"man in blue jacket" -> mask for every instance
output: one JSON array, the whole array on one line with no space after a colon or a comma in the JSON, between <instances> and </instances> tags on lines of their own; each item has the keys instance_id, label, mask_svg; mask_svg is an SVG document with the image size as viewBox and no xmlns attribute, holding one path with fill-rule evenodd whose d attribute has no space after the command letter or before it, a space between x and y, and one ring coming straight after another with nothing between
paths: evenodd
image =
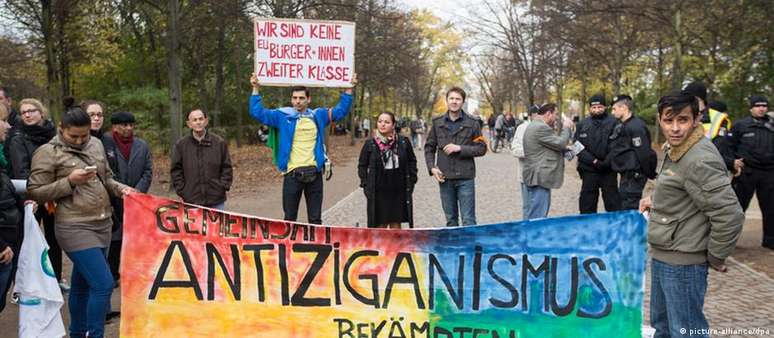
<instances>
[{"instance_id":1,"label":"man in blue jacket","mask_svg":"<svg viewBox=\"0 0 774 338\"><path fill-rule=\"evenodd\" d=\"M284 107L276 109L268 109L264 107L259 91L260 85L254 73L251 79L253 94L250 98L250 115L262 123L278 130L278 146L276 162L278 168L283 174L283 202L284 220L296 221L302 192L306 200L308 222L314 224L322 224L321 214L323 194L323 181L321 173L325 163L324 140L324 129L333 121L341 120L348 114L352 101L352 87L343 92L337 105L331 109L327 108L308 109L311 98L308 88L299 86L291 88L291 99L292 107ZM352 80L353 88L356 81L354 76Z\"/></svg>"}]
</instances>

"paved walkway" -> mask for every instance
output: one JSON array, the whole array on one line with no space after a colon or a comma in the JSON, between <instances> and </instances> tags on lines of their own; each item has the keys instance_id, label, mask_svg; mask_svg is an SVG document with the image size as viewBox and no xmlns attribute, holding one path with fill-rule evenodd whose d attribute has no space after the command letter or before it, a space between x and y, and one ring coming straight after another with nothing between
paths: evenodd
<instances>
[{"instance_id":1,"label":"paved walkway","mask_svg":"<svg viewBox=\"0 0 774 338\"><path fill-rule=\"evenodd\" d=\"M720 330L725 329L768 329L774 338L774 280L732 259L729 263L729 271L724 274L711 271L709 278L709 288L704 308L712 329ZM515 159L508 152L495 154L491 153L477 160L476 201L478 223L483 224L517 219L521 219L521 198L518 192L514 168ZM442 212L437 184L427 173L422 154L417 151L420 177L414 193L415 206L414 213L416 227L439 227L446 223ZM366 201L362 191L358 189L326 211L323 216L324 222L328 224L341 224L366 226ZM552 191L552 201L550 216L577 214L580 181L574 163L568 163L563 188ZM648 323L649 282L646 277L645 287L644 320ZM745 334L725 334L721 332L712 337L760 337L765 335ZM600 202L599 210L603 210Z\"/></svg>"}]
</instances>

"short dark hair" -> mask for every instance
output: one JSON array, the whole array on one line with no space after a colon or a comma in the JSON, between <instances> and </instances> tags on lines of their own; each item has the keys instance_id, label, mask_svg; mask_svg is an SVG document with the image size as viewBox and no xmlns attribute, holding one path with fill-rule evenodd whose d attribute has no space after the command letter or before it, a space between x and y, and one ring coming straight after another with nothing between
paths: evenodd
<instances>
[{"instance_id":1,"label":"short dark hair","mask_svg":"<svg viewBox=\"0 0 774 338\"><path fill-rule=\"evenodd\" d=\"M298 91L304 91L307 98L310 97L311 97L309 88L308 88L304 86L294 86L292 87L291 88L291 94Z\"/></svg>"},{"instance_id":2,"label":"short dark hair","mask_svg":"<svg viewBox=\"0 0 774 338\"><path fill-rule=\"evenodd\" d=\"M680 113L685 107L690 107L694 118L698 116L699 112L699 106L697 98L690 93L688 93L684 92L674 92L660 98L657 107L659 119L664 115L667 117L673 117Z\"/></svg>"},{"instance_id":3,"label":"short dark hair","mask_svg":"<svg viewBox=\"0 0 774 338\"><path fill-rule=\"evenodd\" d=\"M6 97L11 97L11 91L9 87L5 86L0 86L0 91L2 91L5 98Z\"/></svg>"},{"instance_id":4,"label":"short dark hair","mask_svg":"<svg viewBox=\"0 0 774 338\"><path fill-rule=\"evenodd\" d=\"M557 107L556 104L550 103L545 103L547 104L543 104L539 109L537 113L539 115L543 115L549 112L551 112L555 111Z\"/></svg>"},{"instance_id":5,"label":"short dark hair","mask_svg":"<svg viewBox=\"0 0 774 338\"><path fill-rule=\"evenodd\" d=\"M81 108L76 106L69 109L64 113L62 114L61 121L61 127L63 128L91 126L91 119L88 114L81 109Z\"/></svg>"},{"instance_id":6,"label":"short dark hair","mask_svg":"<svg viewBox=\"0 0 774 338\"><path fill-rule=\"evenodd\" d=\"M396 117L394 113L390 111L385 111L381 113L380 114L380 115L384 114L390 116L391 119L393 124L396 124Z\"/></svg>"},{"instance_id":7,"label":"short dark hair","mask_svg":"<svg viewBox=\"0 0 774 338\"><path fill-rule=\"evenodd\" d=\"M446 97L447 99L450 93L455 92L462 96L463 100L463 103L466 99L466 93L462 88L455 86L448 90L446 94Z\"/></svg>"},{"instance_id":8,"label":"short dark hair","mask_svg":"<svg viewBox=\"0 0 774 338\"><path fill-rule=\"evenodd\" d=\"M207 118L208 118L208 114L207 113L204 109L200 108L193 108L193 109L189 111L189 112L186 116L186 120L190 119L190 114L195 111L201 111L204 117Z\"/></svg>"}]
</instances>

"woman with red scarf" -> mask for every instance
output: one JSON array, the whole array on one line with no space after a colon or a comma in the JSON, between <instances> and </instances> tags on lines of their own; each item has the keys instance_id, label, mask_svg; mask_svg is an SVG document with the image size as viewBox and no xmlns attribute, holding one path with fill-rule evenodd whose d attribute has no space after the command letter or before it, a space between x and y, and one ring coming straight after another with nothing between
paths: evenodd
<instances>
[{"instance_id":1,"label":"woman with red scarf","mask_svg":"<svg viewBox=\"0 0 774 338\"><path fill-rule=\"evenodd\" d=\"M395 131L396 121L395 115L390 112L385 112L379 115L373 137L366 141L361 151L358 166L358 173L367 201L368 228L383 228L400 229L403 222L407 222L413 228L412 202L412 194L417 178L417 164L412 144L408 138L400 135Z\"/></svg>"}]
</instances>

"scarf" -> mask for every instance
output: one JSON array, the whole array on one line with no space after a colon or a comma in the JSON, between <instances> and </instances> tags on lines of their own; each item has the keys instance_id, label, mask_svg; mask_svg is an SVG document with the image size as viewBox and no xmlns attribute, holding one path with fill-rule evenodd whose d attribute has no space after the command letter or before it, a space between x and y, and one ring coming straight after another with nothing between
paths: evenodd
<instances>
[{"instance_id":1,"label":"scarf","mask_svg":"<svg viewBox=\"0 0 774 338\"><path fill-rule=\"evenodd\" d=\"M382 134L376 129L374 132L374 140L380 151L380 156L383 166L387 169L391 169L397 164L391 161L396 160L395 155L397 155L396 143L397 135L393 130L392 135L386 136ZM393 163L393 167L387 168L389 163Z\"/></svg>"},{"instance_id":2,"label":"scarf","mask_svg":"<svg viewBox=\"0 0 774 338\"><path fill-rule=\"evenodd\" d=\"M34 144L38 146L46 143L52 139L56 134L56 128L51 120L45 120L42 124L28 125L21 123L21 130L25 138Z\"/></svg>"},{"instance_id":3,"label":"scarf","mask_svg":"<svg viewBox=\"0 0 774 338\"><path fill-rule=\"evenodd\" d=\"M382 135L377 128L374 132L374 140L377 145L382 153L390 149L394 146L396 138L395 132L393 131L392 135Z\"/></svg>"},{"instance_id":4,"label":"scarf","mask_svg":"<svg viewBox=\"0 0 774 338\"><path fill-rule=\"evenodd\" d=\"M93 137L97 137L95 138L101 139L103 133L101 129L90 129L90 135Z\"/></svg>"},{"instance_id":5,"label":"scarf","mask_svg":"<svg viewBox=\"0 0 774 338\"><path fill-rule=\"evenodd\" d=\"M0 168L5 169L6 169L10 166L8 166L8 162L5 156L4 151L4 144L2 143L0 143Z\"/></svg>"},{"instance_id":6,"label":"scarf","mask_svg":"<svg viewBox=\"0 0 774 338\"><path fill-rule=\"evenodd\" d=\"M112 132L112 136L115 141L116 145L118 149L127 161L128 161L130 157L133 140L133 134L126 138L123 137L115 132Z\"/></svg>"}]
</instances>

